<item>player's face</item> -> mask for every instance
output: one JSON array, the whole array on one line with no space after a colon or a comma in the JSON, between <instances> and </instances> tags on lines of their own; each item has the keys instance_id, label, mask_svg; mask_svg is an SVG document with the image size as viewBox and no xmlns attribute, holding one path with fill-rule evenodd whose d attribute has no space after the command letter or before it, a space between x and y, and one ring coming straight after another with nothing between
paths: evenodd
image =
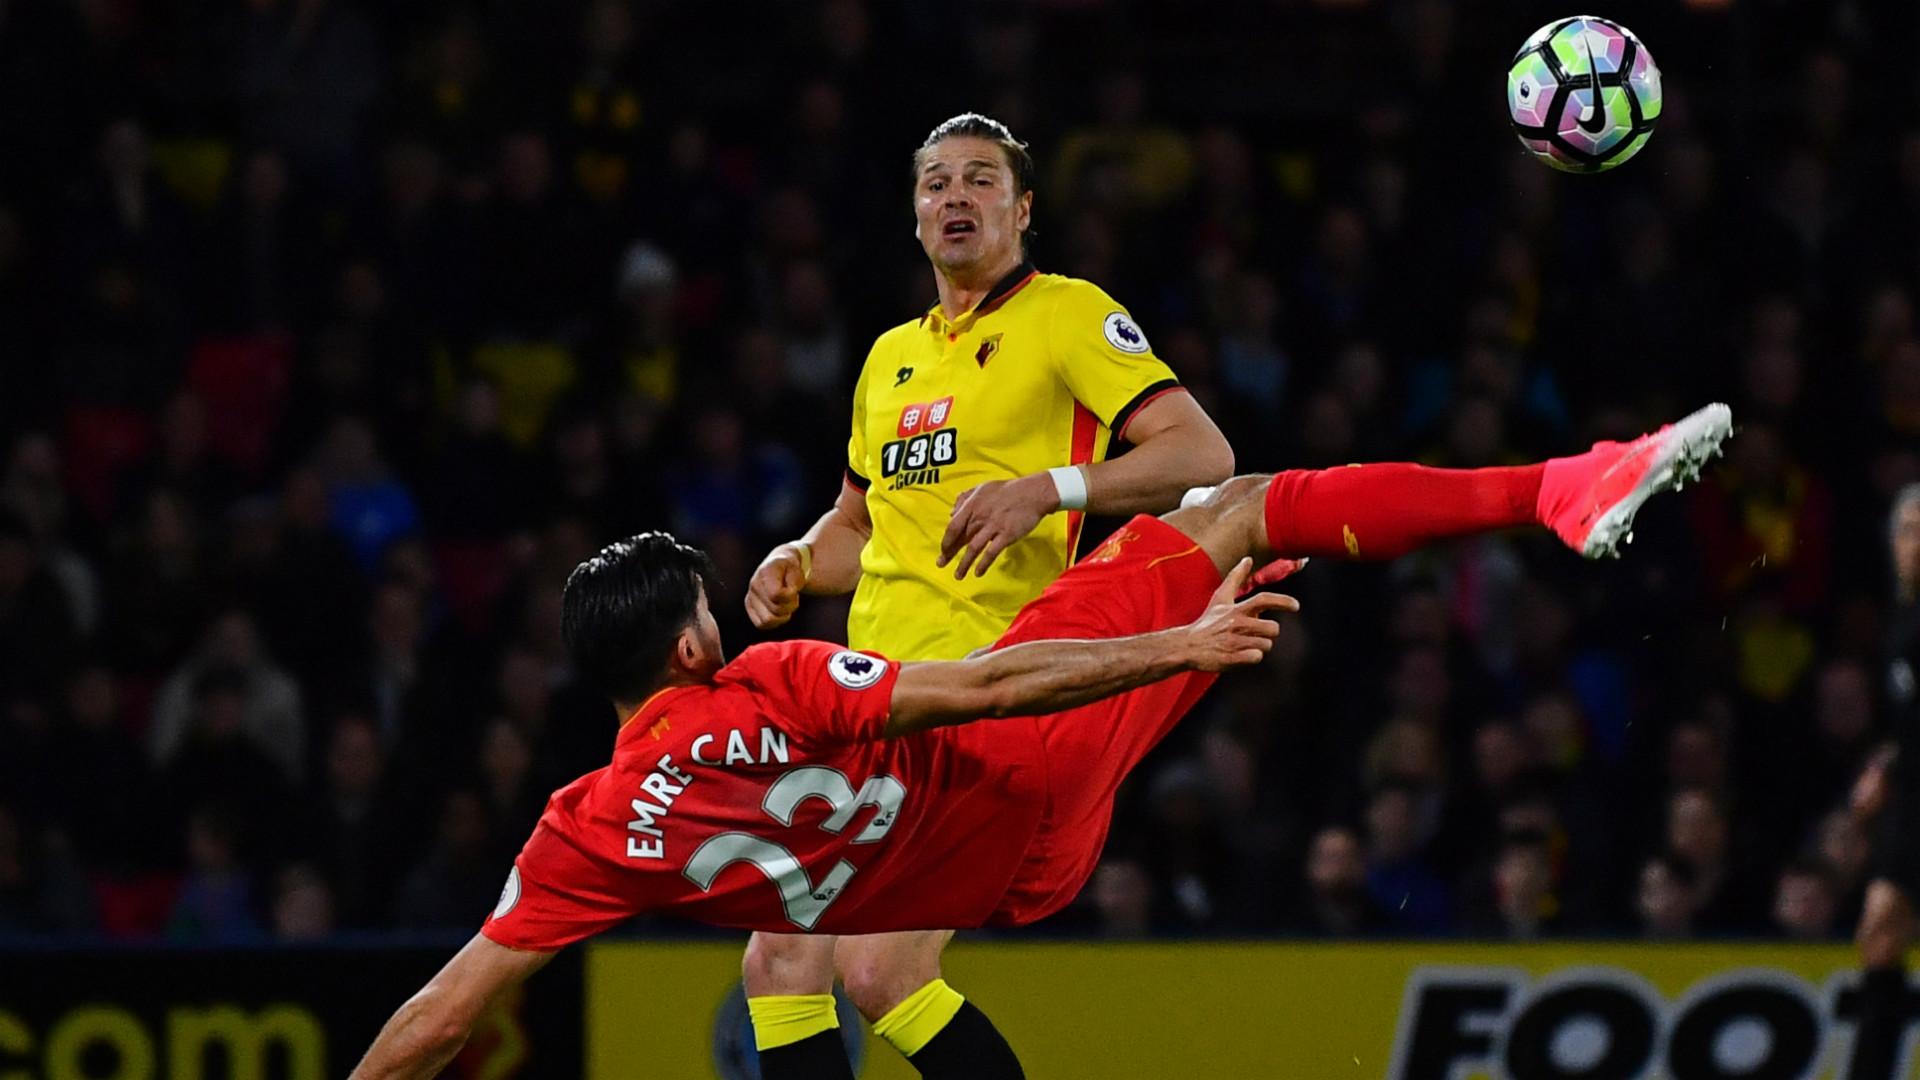
<instances>
[{"instance_id":1,"label":"player's face","mask_svg":"<svg viewBox=\"0 0 1920 1080\"><path fill-rule=\"evenodd\" d=\"M1031 192L1018 193L1006 152L995 142L979 137L958 136L946 139L923 154L916 182L915 210L918 236L934 267L948 272L982 268L991 269L1018 263L1022 235L1030 220Z\"/></svg>"}]
</instances>

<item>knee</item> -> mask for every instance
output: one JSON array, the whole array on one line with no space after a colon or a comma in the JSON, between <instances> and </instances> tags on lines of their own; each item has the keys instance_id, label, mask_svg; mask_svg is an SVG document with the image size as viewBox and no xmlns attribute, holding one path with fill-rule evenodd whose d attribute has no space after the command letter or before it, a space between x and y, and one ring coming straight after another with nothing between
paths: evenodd
<instances>
[{"instance_id":1,"label":"knee","mask_svg":"<svg viewBox=\"0 0 1920 1080\"><path fill-rule=\"evenodd\" d=\"M941 976L937 955L929 957L907 950L888 948L844 949L838 959L840 978L849 999L869 1022L880 1019L928 983Z\"/></svg>"},{"instance_id":2,"label":"knee","mask_svg":"<svg viewBox=\"0 0 1920 1080\"><path fill-rule=\"evenodd\" d=\"M832 942L786 935L754 934L750 939L742 961L743 983L747 997L824 994L831 993L833 981Z\"/></svg>"}]
</instances>

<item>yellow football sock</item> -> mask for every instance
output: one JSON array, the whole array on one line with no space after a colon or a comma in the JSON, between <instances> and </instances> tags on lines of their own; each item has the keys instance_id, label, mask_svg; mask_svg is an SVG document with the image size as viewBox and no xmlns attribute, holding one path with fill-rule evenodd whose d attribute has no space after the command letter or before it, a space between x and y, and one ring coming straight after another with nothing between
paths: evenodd
<instances>
[{"instance_id":1,"label":"yellow football sock","mask_svg":"<svg viewBox=\"0 0 1920 1080\"><path fill-rule=\"evenodd\" d=\"M942 979L936 979L923 986L874 1023L874 1031L909 1058L920 1050L951 1022L966 1000Z\"/></svg>"},{"instance_id":2,"label":"yellow football sock","mask_svg":"<svg viewBox=\"0 0 1920 1080\"><path fill-rule=\"evenodd\" d=\"M839 1027L834 998L831 994L814 995L773 995L747 998L747 1002L755 1035L756 1050L764 1051L786 1046Z\"/></svg>"}]
</instances>

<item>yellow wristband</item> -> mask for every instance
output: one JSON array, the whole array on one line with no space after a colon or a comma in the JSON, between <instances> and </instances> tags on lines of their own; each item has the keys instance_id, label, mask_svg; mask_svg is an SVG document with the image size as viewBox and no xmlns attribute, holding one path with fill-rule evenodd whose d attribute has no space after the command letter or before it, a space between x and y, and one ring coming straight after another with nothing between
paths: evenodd
<instances>
[{"instance_id":1,"label":"yellow wristband","mask_svg":"<svg viewBox=\"0 0 1920 1080\"><path fill-rule=\"evenodd\" d=\"M810 543L804 540L792 541L791 546L796 550L801 564L803 586L810 581L813 562L813 555Z\"/></svg>"},{"instance_id":2,"label":"yellow wristband","mask_svg":"<svg viewBox=\"0 0 1920 1080\"><path fill-rule=\"evenodd\" d=\"M825 1031L839 1028L834 997L830 994L815 995L773 995L747 998L747 1003L755 1035L756 1049L762 1051L792 1044Z\"/></svg>"}]
</instances>

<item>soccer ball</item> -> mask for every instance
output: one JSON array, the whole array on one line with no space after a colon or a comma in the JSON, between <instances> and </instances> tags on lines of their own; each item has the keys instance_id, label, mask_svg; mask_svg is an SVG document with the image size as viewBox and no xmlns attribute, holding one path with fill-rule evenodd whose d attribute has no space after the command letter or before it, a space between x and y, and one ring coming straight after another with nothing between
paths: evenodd
<instances>
[{"instance_id":1,"label":"soccer ball","mask_svg":"<svg viewBox=\"0 0 1920 1080\"><path fill-rule=\"evenodd\" d=\"M1597 16L1577 16L1554 21L1533 34L1519 50L1507 74L1507 98L1510 120L1521 142L1538 160L1563 171L1590 173L1609 170L1632 158L1648 141L1662 110L1661 76L1645 46L1625 26Z\"/></svg>"}]
</instances>

